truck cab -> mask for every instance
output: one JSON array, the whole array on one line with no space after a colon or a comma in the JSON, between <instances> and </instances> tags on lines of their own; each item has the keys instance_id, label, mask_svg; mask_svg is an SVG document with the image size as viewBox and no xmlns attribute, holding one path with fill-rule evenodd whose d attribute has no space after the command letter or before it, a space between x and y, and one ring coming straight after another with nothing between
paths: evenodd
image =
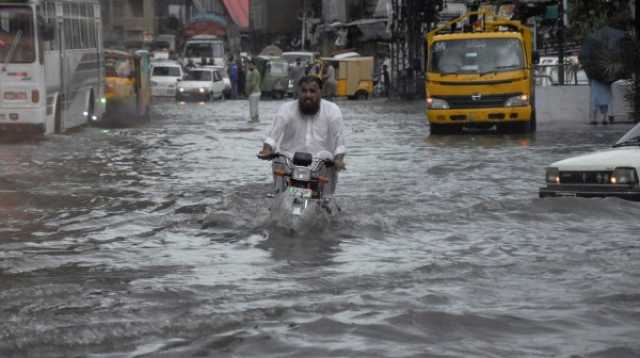
<instances>
[{"instance_id":1,"label":"truck cab","mask_svg":"<svg viewBox=\"0 0 640 358\"><path fill-rule=\"evenodd\" d=\"M470 12L441 26L430 32L425 37L427 52L426 92L427 118L433 134L458 132L464 127L496 128L498 132L510 132L524 133L536 130L534 98L535 81L534 77L532 33L529 28L518 21L497 17L491 13L477 12Z\"/></svg>"},{"instance_id":2,"label":"truck cab","mask_svg":"<svg viewBox=\"0 0 640 358\"><path fill-rule=\"evenodd\" d=\"M196 35L187 40L184 45L182 57L183 61L182 65L184 66L191 60L194 64L202 66L209 65L226 66L224 45L224 41L216 36L210 35ZM206 60L206 64L202 62Z\"/></svg>"}]
</instances>

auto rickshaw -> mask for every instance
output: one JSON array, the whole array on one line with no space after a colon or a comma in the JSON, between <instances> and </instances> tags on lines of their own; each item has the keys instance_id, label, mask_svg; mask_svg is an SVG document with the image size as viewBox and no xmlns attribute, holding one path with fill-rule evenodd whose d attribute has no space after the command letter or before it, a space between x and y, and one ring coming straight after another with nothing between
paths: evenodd
<instances>
[{"instance_id":1,"label":"auto rickshaw","mask_svg":"<svg viewBox=\"0 0 640 358\"><path fill-rule=\"evenodd\" d=\"M106 88L105 92L106 104L106 114L103 119L104 121L124 123L136 118L148 118L151 104L150 56L147 50L139 50L132 53L126 51L111 49L105 49L105 78Z\"/></svg>"},{"instance_id":2,"label":"auto rickshaw","mask_svg":"<svg viewBox=\"0 0 640 358\"><path fill-rule=\"evenodd\" d=\"M354 57L340 58L330 57L332 58L322 58L323 67L329 64L334 66L336 77L336 97L347 97L351 99L365 100L373 93L373 77L374 57L354 56Z\"/></svg>"},{"instance_id":3,"label":"auto rickshaw","mask_svg":"<svg viewBox=\"0 0 640 358\"><path fill-rule=\"evenodd\" d=\"M263 95L269 96L275 99L281 99L287 94L289 87L288 61L285 58L276 56L266 56L262 55L255 58L257 68L261 75L261 90Z\"/></svg>"}]
</instances>

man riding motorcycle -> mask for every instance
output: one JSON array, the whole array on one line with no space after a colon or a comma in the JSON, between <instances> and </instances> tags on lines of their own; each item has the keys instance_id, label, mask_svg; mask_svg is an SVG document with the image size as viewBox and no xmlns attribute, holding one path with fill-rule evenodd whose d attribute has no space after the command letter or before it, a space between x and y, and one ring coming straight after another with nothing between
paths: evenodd
<instances>
[{"instance_id":1,"label":"man riding motorcycle","mask_svg":"<svg viewBox=\"0 0 640 358\"><path fill-rule=\"evenodd\" d=\"M284 103L278 111L272 127L263 143L263 147L257 155L262 159L271 159L276 152L292 158L295 152L310 153L315 159L333 160L333 167L326 168L329 182L324 191L328 194L334 194L337 181L337 172L346 168L344 160L346 153L343 118L341 111L335 103L321 99L322 82L317 76L304 76L299 81L298 86L300 93L298 93L298 100Z\"/></svg>"}]
</instances>

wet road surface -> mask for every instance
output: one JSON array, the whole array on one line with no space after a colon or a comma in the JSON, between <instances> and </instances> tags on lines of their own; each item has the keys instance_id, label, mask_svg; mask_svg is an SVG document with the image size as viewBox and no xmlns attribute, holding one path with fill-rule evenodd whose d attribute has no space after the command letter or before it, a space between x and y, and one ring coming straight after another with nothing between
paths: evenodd
<instances>
[{"instance_id":1,"label":"wet road surface","mask_svg":"<svg viewBox=\"0 0 640 358\"><path fill-rule=\"evenodd\" d=\"M0 357L614 357L640 357L640 204L616 199L537 199L537 189L543 185L544 167L553 161L613 144L631 125L596 127L577 123L539 123L536 136L471 133L459 136L430 136L420 101L405 103L374 100L363 102L341 101L348 137L347 171L342 173L336 194L343 214L322 231L293 233L275 228L268 221L269 164L254 158L280 101L261 101L261 123L249 124L247 101L178 104L168 101L156 104L153 121L126 128L86 128L44 139L0 143Z\"/></svg>"}]
</instances>

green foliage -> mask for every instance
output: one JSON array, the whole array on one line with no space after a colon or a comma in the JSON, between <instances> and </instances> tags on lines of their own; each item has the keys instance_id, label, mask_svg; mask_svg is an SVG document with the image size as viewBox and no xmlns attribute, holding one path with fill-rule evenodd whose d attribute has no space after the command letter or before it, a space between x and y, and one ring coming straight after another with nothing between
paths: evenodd
<instances>
[{"instance_id":1,"label":"green foliage","mask_svg":"<svg viewBox=\"0 0 640 358\"><path fill-rule=\"evenodd\" d=\"M607 15L610 4L607 0L569 0L569 7L568 12L570 25L568 30L570 37L580 41L587 35L593 31L607 25L608 21L608 17Z\"/></svg>"}]
</instances>

